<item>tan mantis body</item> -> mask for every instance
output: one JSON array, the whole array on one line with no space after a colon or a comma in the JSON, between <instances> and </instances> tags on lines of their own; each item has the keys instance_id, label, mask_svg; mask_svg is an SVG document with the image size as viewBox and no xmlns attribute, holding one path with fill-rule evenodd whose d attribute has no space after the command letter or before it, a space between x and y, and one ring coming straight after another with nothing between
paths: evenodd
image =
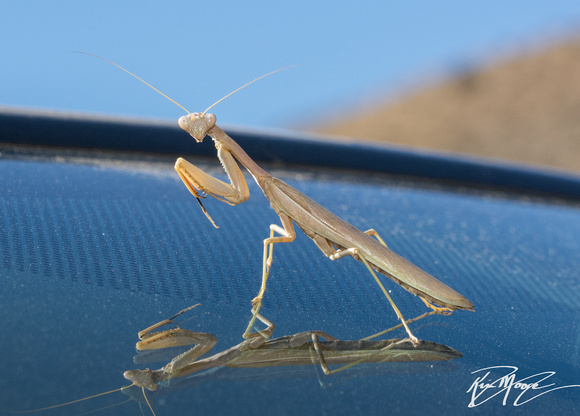
<instances>
[{"instance_id":1,"label":"tan mantis body","mask_svg":"<svg viewBox=\"0 0 580 416\"><path fill-rule=\"evenodd\" d=\"M404 325L410 338L414 343L418 342L406 324L402 315L374 272L376 270L388 277L410 292L419 296L438 313L448 313L456 309L473 310L473 305L463 296L388 248L373 229L363 232L337 216L294 188L272 176L256 164L234 140L215 124L216 116L208 113L192 113L179 119L180 127L190 133L195 140L201 142L207 134L214 140L217 150L217 154L231 183L227 184L207 174L182 158L178 159L175 165L176 170L187 187L196 198L200 197L198 190L230 204L240 204L249 198L248 187L236 161L243 165L252 175L280 219L283 227L274 224L270 225L270 237L264 240L264 251L262 283L259 293L253 301L254 307L254 315L244 335L246 337L260 307L265 290L271 264L273 243L292 242L296 238L293 222L297 224L315 243L326 256L333 260L349 255L365 264L379 285L393 307L398 317ZM441 306L440 309L427 303L432 302ZM281 235L275 237L274 233Z\"/></svg>"},{"instance_id":2,"label":"tan mantis body","mask_svg":"<svg viewBox=\"0 0 580 416\"><path fill-rule=\"evenodd\" d=\"M241 163L251 174L281 220L282 226L270 224L270 237L264 240L262 283L258 294L252 301L254 314L244 334L246 339L260 309L272 260L273 244L293 242L296 236L293 223L297 224L315 243L322 252L333 261L348 255L364 263L387 298L404 326L412 342L417 345L418 340L411 332L405 320L374 271L380 272L410 292L419 296L436 313L448 314L457 309L473 310L473 304L460 294L391 250L373 229L363 232L334 214L294 188L274 177L257 165L235 141L216 125L216 116L207 112L210 108L244 87L281 69L262 76L233 91L212 105L202 113L191 113L182 106L131 72L112 62L98 56L92 55L114 65L138 79L186 111L189 115L179 118L179 126L189 133L199 143L208 135L214 140L218 157L231 183L229 184L215 178L180 157L175 164L176 170L188 189L196 197L208 219L215 224L201 203L198 190L232 205L240 204L249 198L248 186L237 163ZM433 306L429 302L437 304L440 308Z\"/></svg>"}]
</instances>

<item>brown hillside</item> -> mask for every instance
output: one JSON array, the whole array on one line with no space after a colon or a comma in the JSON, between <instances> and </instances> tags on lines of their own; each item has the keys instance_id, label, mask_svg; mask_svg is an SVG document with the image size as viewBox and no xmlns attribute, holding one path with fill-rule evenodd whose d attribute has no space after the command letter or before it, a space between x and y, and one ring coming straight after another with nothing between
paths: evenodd
<instances>
[{"instance_id":1,"label":"brown hillside","mask_svg":"<svg viewBox=\"0 0 580 416\"><path fill-rule=\"evenodd\" d=\"M314 126L311 131L338 136L354 137L410 146L457 152L571 170L580 173L580 40L575 40L501 62L471 73L433 85L370 110L336 122L329 121L324 125Z\"/></svg>"}]
</instances>

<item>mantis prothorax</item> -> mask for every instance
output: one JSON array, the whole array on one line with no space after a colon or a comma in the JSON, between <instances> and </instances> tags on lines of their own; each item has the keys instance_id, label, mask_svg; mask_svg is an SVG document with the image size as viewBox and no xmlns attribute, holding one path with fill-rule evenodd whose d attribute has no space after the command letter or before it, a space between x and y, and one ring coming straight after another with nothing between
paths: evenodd
<instances>
[{"instance_id":1,"label":"mantis prothorax","mask_svg":"<svg viewBox=\"0 0 580 416\"><path fill-rule=\"evenodd\" d=\"M277 243L291 243L295 238L294 222L305 233L329 259L337 260L346 256L351 256L365 265L390 303L412 342L416 345L420 342L412 333L401 313L376 274L375 270L383 274L411 293L419 296L434 313L448 314L457 309L474 310L471 302L454 290L388 248L375 230L371 229L364 232L345 221L299 191L273 176L257 165L235 141L216 125L216 116L207 112L215 105L246 86L277 71L261 76L230 93L201 113L191 113L182 106L127 70L105 59L98 57L114 65L138 79L176 104L188 113L179 119L179 126L186 131L199 143L208 135L214 140L218 157L229 179L229 184L211 176L182 158L177 159L175 169L188 189L201 205L200 198L207 194L231 205L239 204L247 200L250 196L247 184L239 167L238 162L249 171L279 217L282 225L270 224L270 236L263 241L263 261L261 287L253 302L253 315L243 335L247 339L260 309L273 259L273 246ZM215 226L207 211L202 207L203 211Z\"/></svg>"}]
</instances>

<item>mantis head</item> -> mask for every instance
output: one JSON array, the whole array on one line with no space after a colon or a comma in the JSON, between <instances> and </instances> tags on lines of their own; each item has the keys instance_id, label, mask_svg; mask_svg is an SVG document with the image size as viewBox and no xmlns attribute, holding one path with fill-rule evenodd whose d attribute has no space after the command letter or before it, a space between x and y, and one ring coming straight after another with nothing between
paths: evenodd
<instances>
[{"instance_id":1,"label":"mantis head","mask_svg":"<svg viewBox=\"0 0 580 416\"><path fill-rule=\"evenodd\" d=\"M153 391L157 390L158 386L154 380L153 373L150 369L143 370L133 370L125 371L123 375L129 381L133 382L133 384L143 388L147 388L148 390Z\"/></svg>"},{"instance_id":2,"label":"mantis head","mask_svg":"<svg viewBox=\"0 0 580 416\"><path fill-rule=\"evenodd\" d=\"M202 142L204 138L215 125L216 121L216 117L214 114L203 112L205 113L191 113L185 116L179 117L178 123L181 128L186 131L198 142Z\"/></svg>"}]
</instances>

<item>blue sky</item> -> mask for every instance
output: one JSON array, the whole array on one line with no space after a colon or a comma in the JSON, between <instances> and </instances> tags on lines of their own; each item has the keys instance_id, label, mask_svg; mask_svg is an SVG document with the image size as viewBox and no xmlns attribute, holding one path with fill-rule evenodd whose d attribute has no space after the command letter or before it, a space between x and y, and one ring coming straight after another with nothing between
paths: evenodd
<instances>
[{"instance_id":1,"label":"blue sky","mask_svg":"<svg viewBox=\"0 0 580 416\"><path fill-rule=\"evenodd\" d=\"M259 127L289 127L310 124L333 112L383 96L392 96L420 82L473 67L496 55L556 39L563 34L574 32L580 23L580 1L400 1L236 1L66 1L22 1L2 2L0 9L0 60L0 105L46 108L121 115L176 119L183 114L182 110L115 67L88 56L70 53L77 50L98 54L123 66L151 83L191 111L202 111L216 100L255 77L288 65L305 64L261 80L213 108L220 124Z\"/></svg>"}]
</instances>

